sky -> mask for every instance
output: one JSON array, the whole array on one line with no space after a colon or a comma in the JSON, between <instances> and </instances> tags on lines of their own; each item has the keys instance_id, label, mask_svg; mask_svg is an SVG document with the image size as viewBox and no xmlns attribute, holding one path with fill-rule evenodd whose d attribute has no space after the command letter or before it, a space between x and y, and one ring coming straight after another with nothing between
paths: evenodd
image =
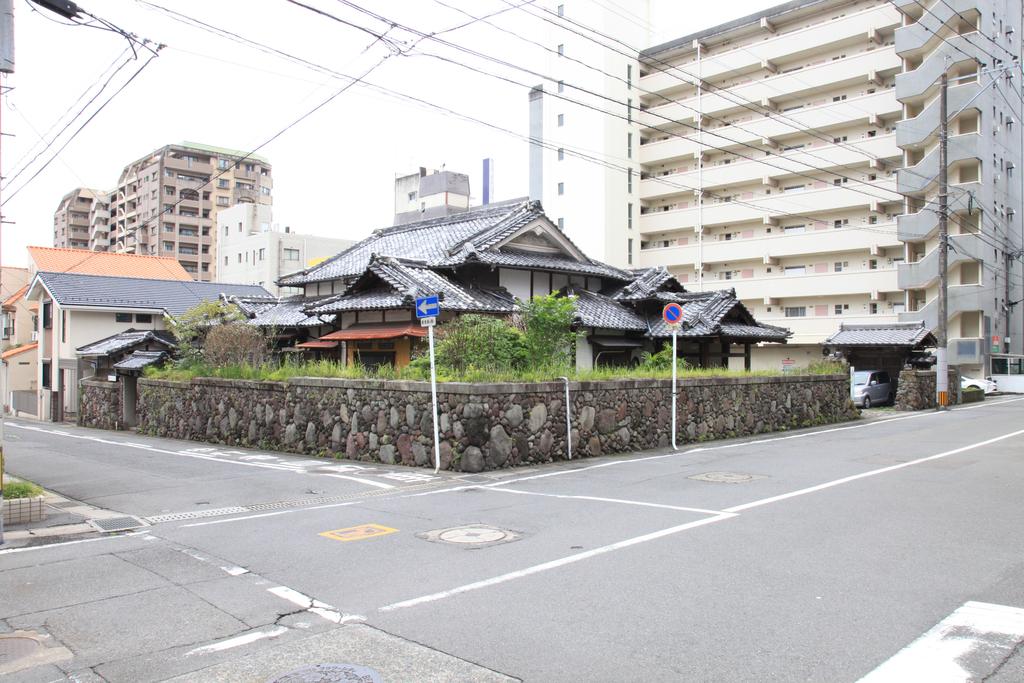
<instances>
[{"instance_id":1,"label":"sky","mask_svg":"<svg viewBox=\"0 0 1024 683\"><path fill-rule=\"evenodd\" d=\"M4 80L7 90L0 103L0 163L4 178L0 258L4 265L25 266L27 245L52 245L53 213L63 195L77 186L111 189L124 165L162 146L187 140L248 151L267 157L273 165L274 222L302 233L357 239L392 222L394 178L422 166L469 173L476 204L481 196L481 159L494 158L496 200L525 196L528 191L528 89L542 79L439 43L440 39L542 74L547 52L514 36L544 41L546 23L502 0L361 0L351 2L423 34L445 31L428 40L386 24L337 0L303 0L304 4L333 14L339 22L284 0L152 0L82 0L78 5L124 31L166 46L143 68L152 54L115 32L92 26L74 26L25 0L15 0L15 73ZM733 0L727 3L699 3L692 0L651 0L649 28L654 45L777 4L775 0ZM601 4L624 21L646 21L638 0L564 0L571 17L572 3ZM188 24L197 21L318 65L311 68ZM70 127L33 162L33 157L85 104L108 78L111 83ZM71 140L76 128L141 67L141 71ZM476 17L507 10L484 21L454 29L472 19L459 9ZM354 86L337 74L357 77L370 70L365 82ZM448 111L404 99L400 95L416 97ZM461 119L458 114L475 118L495 127ZM158 6L185 16L176 18Z\"/></svg>"}]
</instances>

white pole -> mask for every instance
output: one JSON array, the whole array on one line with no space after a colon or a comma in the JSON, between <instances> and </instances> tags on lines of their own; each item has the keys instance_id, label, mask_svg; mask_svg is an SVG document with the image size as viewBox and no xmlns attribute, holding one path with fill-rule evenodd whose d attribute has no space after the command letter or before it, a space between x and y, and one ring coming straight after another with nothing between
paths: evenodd
<instances>
[{"instance_id":1,"label":"white pole","mask_svg":"<svg viewBox=\"0 0 1024 683\"><path fill-rule=\"evenodd\" d=\"M696 233L697 243L696 266L697 291L703 291L703 165L702 157L704 152L702 97L703 93L702 80L702 44L697 41L697 118L698 140L697 163L698 178L697 187L697 218Z\"/></svg>"},{"instance_id":2,"label":"white pole","mask_svg":"<svg viewBox=\"0 0 1024 683\"><path fill-rule=\"evenodd\" d=\"M566 439L567 457L570 461L572 459L571 440L571 416L570 405L569 382L568 377L559 377L565 382L566 430Z\"/></svg>"},{"instance_id":3,"label":"white pole","mask_svg":"<svg viewBox=\"0 0 1024 683\"><path fill-rule=\"evenodd\" d=\"M676 435L677 427L677 329L673 326L672 343L672 413L671 426L672 432L671 437L671 441L673 449L677 449L677 439Z\"/></svg>"},{"instance_id":4,"label":"white pole","mask_svg":"<svg viewBox=\"0 0 1024 683\"><path fill-rule=\"evenodd\" d=\"M439 434L438 411L434 346L434 338L433 327L432 325L428 327L431 381L434 447L435 463L435 474L439 472L440 466Z\"/></svg>"}]
</instances>

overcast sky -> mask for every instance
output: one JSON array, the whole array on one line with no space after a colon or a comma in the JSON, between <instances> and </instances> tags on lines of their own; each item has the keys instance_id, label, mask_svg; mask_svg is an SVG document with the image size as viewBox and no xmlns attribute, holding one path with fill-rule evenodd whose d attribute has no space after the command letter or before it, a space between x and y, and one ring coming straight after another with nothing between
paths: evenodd
<instances>
[{"instance_id":1,"label":"overcast sky","mask_svg":"<svg viewBox=\"0 0 1024 683\"><path fill-rule=\"evenodd\" d=\"M11 177L43 147L38 140L59 120L50 137L71 117L63 115L84 91L108 78L115 65L132 56L128 41L114 32L70 25L24 0L15 0L16 73L5 81L12 88L2 103L2 139L2 167L9 184L3 191L4 219L16 222L2 226L2 264L25 266L27 245L52 245L52 217L62 195L77 186L111 189L124 165L163 145L187 140L250 151L340 89L345 81L181 23L165 13L134 0L82 0L80 6L127 31L167 46L32 182L24 183L82 122L81 118L45 153L16 178ZM481 196L481 159L495 158L497 200L527 195L527 145L522 139L358 85L345 92L259 151L274 164L274 221L295 231L357 239L391 222L394 177L422 165L470 173L473 197ZM386 37L397 41L390 47L366 32L333 21L281 0L153 0L155 4L344 74L359 75L397 48L407 49L414 36L393 28ZM422 40L413 52L433 52L515 80L525 85L503 82L421 54L388 57L366 80L524 135L528 134L527 88L539 79ZM652 0L653 44L778 4L762 0L710 3L687 0ZM509 7L503 0L358 0L358 4L423 32L441 31L470 20L446 4L480 16ZM520 65L543 69L544 52L482 22L443 34L442 38ZM543 38L545 25L522 10L509 10L489 20L524 37ZM379 32L384 25L332 0L305 0L345 20ZM138 49L138 59L122 67L88 112L92 111L144 64L150 53ZM607 5L620 14L639 4L628 0L572 0Z\"/></svg>"}]
</instances>

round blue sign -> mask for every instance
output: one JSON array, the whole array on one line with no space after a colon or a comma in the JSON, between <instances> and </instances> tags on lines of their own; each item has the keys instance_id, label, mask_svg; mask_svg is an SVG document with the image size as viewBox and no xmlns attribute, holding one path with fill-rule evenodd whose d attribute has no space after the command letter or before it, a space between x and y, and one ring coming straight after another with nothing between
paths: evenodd
<instances>
[{"instance_id":1,"label":"round blue sign","mask_svg":"<svg viewBox=\"0 0 1024 683\"><path fill-rule=\"evenodd\" d=\"M663 319L670 325L675 325L681 322L683 315L683 310L680 304L676 303L667 303L663 309Z\"/></svg>"}]
</instances>

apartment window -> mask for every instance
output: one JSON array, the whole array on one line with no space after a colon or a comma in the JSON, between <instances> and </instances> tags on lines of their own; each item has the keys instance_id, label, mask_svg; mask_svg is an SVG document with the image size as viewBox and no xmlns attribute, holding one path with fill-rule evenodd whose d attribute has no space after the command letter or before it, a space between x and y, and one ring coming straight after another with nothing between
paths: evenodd
<instances>
[{"instance_id":1,"label":"apartment window","mask_svg":"<svg viewBox=\"0 0 1024 683\"><path fill-rule=\"evenodd\" d=\"M564 183L560 181L557 185L557 192L559 196L564 195Z\"/></svg>"},{"instance_id":2,"label":"apartment window","mask_svg":"<svg viewBox=\"0 0 1024 683\"><path fill-rule=\"evenodd\" d=\"M877 224L878 218L876 215L872 215L868 217L868 223L872 225Z\"/></svg>"},{"instance_id":3,"label":"apartment window","mask_svg":"<svg viewBox=\"0 0 1024 683\"><path fill-rule=\"evenodd\" d=\"M802 191L805 187L805 185L801 184L800 185L796 185L783 187L783 192L795 192Z\"/></svg>"},{"instance_id":4,"label":"apartment window","mask_svg":"<svg viewBox=\"0 0 1024 683\"><path fill-rule=\"evenodd\" d=\"M843 305L841 304L835 304L834 309L834 314L837 316L842 315L843 311Z\"/></svg>"},{"instance_id":5,"label":"apartment window","mask_svg":"<svg viewBox=\"0 0 1024 683\"><path fill-rule=\"evenodd\" d=\"M633 169L628 167L627 172L627 192L631 194L633 191Z\"/></svg>"},{"instance_id":6,"label":"apartment window","mask_svg":"<svg viewBox=\"0 0 1024 683\"><path fill-rule=\"evenodd\" d=\"M876 303L870 303L869 306L869 314L874 315L878 314L878 304Z\"/></svg>"},{"instance_id":7,"label":"apartment window","mask_svg":"<svg viewBox=\"0 0 1024 683\"><path fill-rule=\"evenodd\" d=\"M271 193L271 188L266 186L260 186L260 191L262 195L269 196Z\"/></svg>"},{"instance_id":8,"label":"apartment window","mask_svg":"<svg viewBox=\"0 0 1024 683\"><path fill-rule=\"evenodd\" d=\"M41 369L42 373L41 382L43 389L50 389L52 381L51 374L51 365L49 361L43 361Z\"/></svg>"},{"instance_id":9,"label":"apartment window","mask_svg":"<svg viewBox=\"0 0 1024 683\"><path fill-rule=\"evenodd\" d=\"M291 248L285 248L283 251L284 259L296 261L300 259L300 253L299 249Z\"/></svg>"},{"instance_id":10,"label":"apartment window","mask_svg":"<svg viewBox=\"0 0 1024 683\"><path fill-rule=\"evenodd\" d=\"M265 255L266 249L264 248L260 248L259 251L259 260L261 261L265 260Z\"/></svg>"},{"instance_id":11,"label":"apartment window","mask_svg":"<svg viewBox=\"0 0 1024 683\"><path fill-rule=\"evenodd\" d=\"M120 323L133 323L133 315L130 313L115 313L115 322Z\"/></svg>"},{"instance_id":12,"label":"apartment window","mask_svg":"<svg viewBox=\"0 0 1024 683\"><path fill-rule=\"evenodd\" d=\"M557 52L559 56L564 56L564 44L559 44L557 47Z\"/></svg>"},{"instance_id":13,"label":"apartment window","mask_svg":"<svg viewBox=\"0 0 1024 683\"><path fill-rule=\"evenodd\" d=\"M557 117L557 126L559 127L563 127L564 125L564 114L558 114Z\"/></svg>"},{"instance_id":14,"label":"apartment window","mask_svg":"<svg viewBox=\"0 0 1024 683\"><path fill-rule=\"evenodd\" d=\"M783 228L784 234L802 234L806 232L806 225L795 225L793 226L784 226Z\"/></svg>"},{"instance_id":15,"label":"apartment window","mask_svg":"<svg viewBox=\"0 0 1024 683\"><path fill-rule=\"evenodd\" d=\"M842 184L846 184L848 182L848 178L844 177L840 178L837 178L833 180L834 185L839 186Z\"/></svg>"},{"instance_id":16,"label":"apartment window","mask_svg":"<svg viewBox=\"0 0 1024 683\"><path fill-rule=\"evenodd\" d=\"M632 123L632 99L628 97L627 102L627 123Z\"/></svg>"},{"instance_id":17,"label":"apartment window","mask_svg":"<svg viewBox=\"0 0 1024 683\"><path fill-rule=\"evenodd\" d=\"M173 233L175 231L175 227L174 224L170 224L166 223L164 225L164 231L169 233Z\"/></svg>"},{"instance_id":18,"label":"apartment window","mask_svg":"<svg viewBox=\"0 0 1024 683\"><path fill-rule=\"evenodd\" d=\"M564 149L562 148L558 148L557 153L557 157L558 161L563 161L564 159Z\"/></svg>"},{"instance_id":19,"label":"apartment window","mask_svg":"<svg viewBox=\"0 0 1024 683\"><path fill-rule=\"evenodd\" d=\"M163 249L166 251L173 251L174 249L174 243L169 241L164 241L163 244Z\"/></svg>"},{"instance_id":20,"label":"apartment window","mask_svg":"<svg viewBox=\"0 0 1024 683\"><path fill-rule=\"evenodd\" d=\"M846 269L849 269L849 262L834 262L834 272L842 272Z\"/></svg>"},{"instance_id":21,"label":"apartment window","mask_svg":"<svg viewBox=\"0 0 1024 683\"><path fill-rule=\"evenodd\" d=\"M839 96L834 96L833 98L833 102L838 102L843 101L847 99L847 95L843 95Z\"/></svg>"},{"instance_id":22,"label":"apartment window","mask_svg":"<svg viewBox=\"0 0 1024 683\"><path fill-rule=\"evenodd\" d=\"M228 170L231 166L231 161L227 159L218 159L218 168L221 170Z\"/></svg>"},{"instance_id":23,"label":"apartment window","mask_svg":"<svg viewBox=\"0 0 1024 683\"><path fill-rule=\"evenodd\" d=\"M166 167L163 174L167 177L174 177L175 173L174 173L173 169L167 168Z\"/></svg>"},{"instance_id":24,"label":"apartment window","mask_svg":"<svg viewBox=\"0 0 1024 683\"><path fill-rule=\"evenodd\" d=\"M559 230L560 230L564 231L564 218L561 217L557 219L557 223Z\"/></svg>"},{"instance_id":25,"label":"apartment window","mask_svg":"<svg viewBox=\"0 0 1024 683\"><path fill-rule=\"evenodd\" d=\"M229 228L228 226L224 226L224 236L228 236L229 234Z\"/></svg>"},{"instance_id":26,"label":"apartment window","mask_svg":"<svg viewBox=\"0 0 1024 683\"><path fill-rule=\"evenodd\" d=\"M564 16L564 4L559 4L557 7L557 15L560 17Z\"/></svg>"},{"instance_id":27,"label":"apartment window","mask_svg":"<svg viewBox=\"0 0 1024 683\"><path fill-rule=\"evenodd\" d=\"M174 210L174 205L172 204L164 204L163 207L163 212L169 214L173 214Z\"/></svg>"},{"instance_id":28,"label":"apartment window","mask_svg":"<svg viewBox=\"0 0 1024 683\"><path fill-rule=\"evenodd\" d=\"M803 275L806 274L806 266L788 266L784 268L784 274L787 276Z\"/></svg>"},{"instance_id":29,"label":"apartment window","mask_svg":"<svg viewBox=\"0 0 1024 683\"><path fill-rule=\"evenodd\" d=\"M631 88L632 72L632 65L628 64L626 70L627 88Z\"/></svg>"},{"instance_id":30,"label":"apartment window","mask_svg":"<svg viewBox=\"0 0 1024 683\"><path fill-rule=\"evenodd\" d=\"M627 158L632 159L633 151L633 133L629 132L627 135Z\"/></svg>"},{"instance_id":31,"label":"apartment window","mask_svg":"<svg viewBox=\"0 0 1024 683\"><path fill-rule=\"evenodd\" d=\"M557 92L559 93L563 93L564 91L564 81L560 80L557 83Z\"/></svg>"},{"instance_id":32,"label":"apartment window","mask_svg":"<svg viewBox=\"0 0 1024 683\"><path fill-rule=\"evenodd\" d=\"M238 224L238 231L240 234L243 230L243 224L244 223L240 222Z\"/></svg>"},{"instance_id":33,"label":"apartment window","mask_svg":"<svg viewBox=\"0 0 1024 683\"><path fill-rule=\"evenodd\" d=\"M62 309L61 314L61 341L66 344L67 341L67 311Z\"/></svg>"},{"instance_id":34,"label":"apartment window","mask_svg":"<svg viewBox=\"0 0 1024 683\"><path fill-rule=\"evenodd\" d=\"M632 266L633 262L633 238L628 238L627 241L627 264Z\"/></svg>"},{"instance_id":35,"label":"apartment window","mask_svg":"<svg viewBox=\"0 0 1024 683\"><path fill-rule=\"evenodd\" d=\"M242 253L240 252L238 253L237 254L237 263L242 263Z\"/></svg>"},{"instance_id":36,"label":"apartment window","mask_svg":"<svg viewBox=\"0 0 1024 683\"><path fill-rule=\"evenodd\" d=\"M229 265L229 260L228 256L224 256L224 265L227 266Z\"/></svg>"},{"instance_id":37,"label":"apartment window","mask_svg":"<svg viewBox=\"0 0 1024 683\"><path fill-rule=\"evenodd\" d=\"M877 259L869 259L868 264L869 270L876 270L878 266L878 262Z\"/></svg>"},{"instance_id":38,"label":"apartment window","mask_svg":"<svg viewBox=\"0 0 1024 683\"><path fill-rule=\"evenodd\" d=\"M848 138L848 136L840 136L842 137L837 137L833 138L833 140L834 144L838 144L847 142Z\"/></svg>"},{"instance_id":39,"label":"apartment window","mask_svg":"<svg viewBox=\"0 0 1024 683\"><path fill-rule=\"evenodd\" d=\"M209 268L210 264L206 262L202 263L202 272L209 272Z\"/></svg>"},{"instance_id":40,"label":"apartment window","mask_svg":"<svg viewBox=\"0 0 1024 683\"><path fill-rule=\"evenodd\" d=\"M627 203L627 228L632 231L633 228L633 203Z\"/></svg>"},{"instance_id":41,"label":"apartment window","mask_svg":"<svg viewBox=\"0 0 1024 683\"><path fill-rule=\"evenodd\" d=\"M222 178L218 180L218 188L223 189L230 189L230 180Z\"/></svg>"},{"instance_id":42,"label":"apartment window","mask_svg":"<svg viewBox=\"0 0 1024 683\"><path fill-rule=\"evenodd\" d=\"M230 205L230 198L223 196L217 196L217 205L219 206L226 207Z\"/></svg>"},{"instance_id":43,"label":"apartment window","mask_svg":"<svg viewBox=\"0 0 1024 683\"><path fill-rule=\"evenodd\" d=\"M784 313L785 317L806 317L806 307L802 306L797 307L784 307Z\"/></svg>"}]
</instances>

